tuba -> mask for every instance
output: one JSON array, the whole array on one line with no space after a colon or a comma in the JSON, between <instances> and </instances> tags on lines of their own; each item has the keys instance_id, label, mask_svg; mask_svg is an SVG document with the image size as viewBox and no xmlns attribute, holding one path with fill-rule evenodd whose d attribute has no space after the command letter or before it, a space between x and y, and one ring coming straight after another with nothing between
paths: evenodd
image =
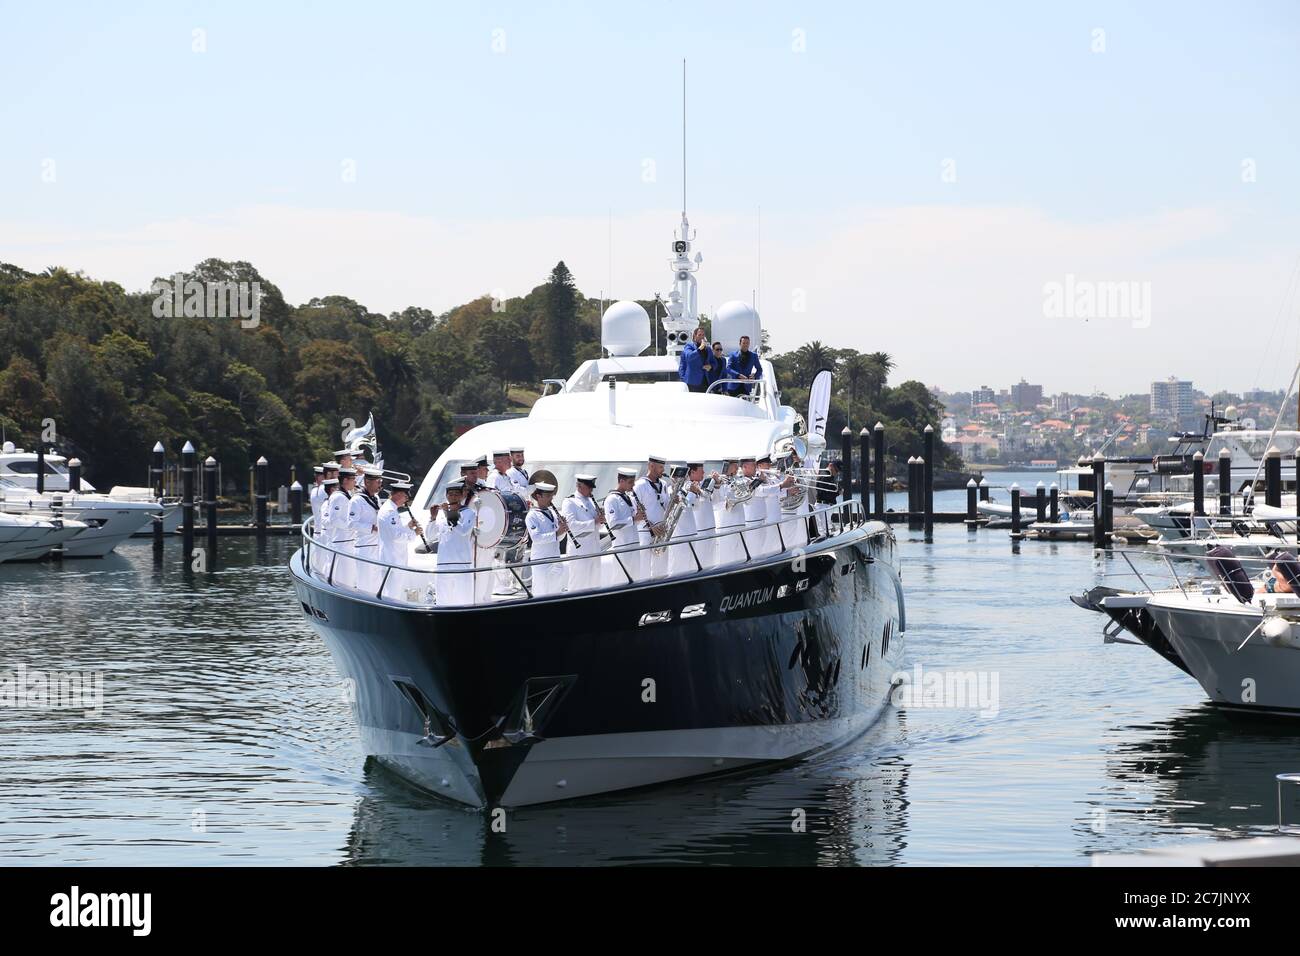
<instances>
[{"instance_id":1,"label":"tuba","mask_svg":"<svg viewBox=\"0 0 1300 956\"><path fill-rule=\"evenodd\" d=\"M687 480L688 470L684 465L673 470L673 486L670 498L670 504L664 520L657 531L653 529L651 533L654 554L658 555L663 553L687 504L686 496L682 491Z\"/></svg>"}]
</instances>

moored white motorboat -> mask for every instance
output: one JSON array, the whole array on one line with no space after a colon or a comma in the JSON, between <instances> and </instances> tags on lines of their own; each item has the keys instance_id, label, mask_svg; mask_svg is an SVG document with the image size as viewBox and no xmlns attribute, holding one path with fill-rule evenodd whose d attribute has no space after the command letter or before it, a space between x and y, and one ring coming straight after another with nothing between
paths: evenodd
<instances>
[{"instance_id":1,"label":"moored white motorboat","mask_svg":"<svg viewBox=\"0 0 1300 956\"><path fill-rule=\"evenodd\" d=\"M70 492L70 476L66 456L51 452L42 456L15 446L13 442L6 441L0 448L0 479L5 479L14 486L34 492L37 488L37 472L43 462L43 493ZM79 493L99 495L113 501L143 503L154 506L137 532L152 532L152 515L159 513L163 514L163 531L168 534L180 527L181 513L178 497L164 497L159 508L159 500L151 489L146 487L116 485L106 492L100 492L83 476L79 480Z\"/></svg>"},{"instance_id":2,"label":"moored white motorboat","mask_svg":"<svg viewBox=\"0 0 1300 956\"><path fill-rule=\"evenodd\" d=\"M138 528L152 520L152 516L159 513L159 506L155 503L116 500L102 495L71 492L41 495L17 486L9 479L0 478L0 512L31 517L72 519L87 525L80 532L61 542L61 553L66 557L101 557L111 552L117 545L131 537Z\"/></svg>"}]
</instances>

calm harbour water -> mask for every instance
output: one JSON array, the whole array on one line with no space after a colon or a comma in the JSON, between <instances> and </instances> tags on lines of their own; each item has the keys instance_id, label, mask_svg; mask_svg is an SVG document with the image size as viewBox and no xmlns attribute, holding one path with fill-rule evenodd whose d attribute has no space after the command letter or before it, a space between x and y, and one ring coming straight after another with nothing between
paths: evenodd
<instances>
[{"instance_id":1,"label":"calm harbour water","mask_svg":"<svg viewBox=\"0 0 1300 956\"><path fill-rule=\"evenodd\" d=\"M0 863L163 865L276 864L464 864L706 863L841 864L1086 864L1089 854L1268 832L1276 820L1274 773L1300 770L1300 749L1293 725L1231 721L1210 709L1196 683L1143 647L1102 644L1100 617L1071 606L1067 597L1126 567L1120 558L1095 560L1089 544L1025 542L1015 554L1004 530L969 532L962 525L940 525L931 545L899 525L908 621L907 667L997 675L997 714L966 708L892 707L863 739L810 762L730 778L510 812L506 834L490 833L486 815L433 801L380 769L365 766L333 662L301 616L284 570L292 540L222 539L220 571L184 575L178 542L168 542L164 565L155 569L150 541L132 541L104 560L0 566L0 587L11 622L0 653L0 669L103 671L103 714L30 708L0 709ZM964 491L937 494L939 510L962 510ZM806 812L807 833L791 832L795 809ZM1017 476L1025 489L1044 476Z\"/></svg>"}]
</instances>

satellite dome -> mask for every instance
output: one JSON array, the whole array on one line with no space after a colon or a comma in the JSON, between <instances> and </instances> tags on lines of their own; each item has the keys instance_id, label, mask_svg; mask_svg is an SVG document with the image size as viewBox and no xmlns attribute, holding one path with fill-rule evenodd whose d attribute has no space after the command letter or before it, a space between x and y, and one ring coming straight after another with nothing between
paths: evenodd
<instances>
[{"instance_id":1,"label":"satellite dome","mask_svg":"<svg viewBox=\"0 0 1300 956\"><path fill-rule=\"evenodd\" d=\"M711 325L712 339L721 343L726 351L731 352L739 347L739 340L742 335L749 335L751 350L758 351L761 344L761 326L758 314L749 304L738 300L731 300L718 307L713 316Z\"/></svg>"},{"instance_id":2,"label":"satellite dome","mask_svg":"<svg viewBox=\"0 0 1300 956\"><path fill-rule=\"evenodd\" d=\"M601 345L612 356L625 357L640 355L650 344L650 318L645 308L635 301L622 300L614 303L606 309L601 321Z\"/></svg>"}]
</instances>

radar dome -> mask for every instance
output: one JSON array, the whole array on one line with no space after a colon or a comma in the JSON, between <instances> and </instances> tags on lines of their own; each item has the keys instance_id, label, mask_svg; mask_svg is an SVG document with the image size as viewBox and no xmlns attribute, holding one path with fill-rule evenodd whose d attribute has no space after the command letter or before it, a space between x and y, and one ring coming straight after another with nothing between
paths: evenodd
<instances>
[{"instance_id":1,"label":"radar dome","mask_svg":"<svg viewBox=\"0 0 1300 956\"><path fill-rule=\"evenodd\" d=\"M601 345L612 356L626 357L640 355L650 344L650 318L646 310L637 301L617 301L606 309L601 322Z\"/></svg>"},{"instance_id":2,"label":"radar dome","mask_svg":"<svg viewBox=\"0 0 1300 956\"><path fill-rule=\"evenodd\" d=\"M1224 416L1230 419L1235 419L1238 414L1238 408L1234 405L1229 405L1224 410Z\"/></svg>"},{"instance_id":3,"label":"radar dome","mask_svg":"<svg viewBox=\"0 0 1300 956\"><path fill-rule=\"evenodd\" d=\"M718 307L712 317L711 328L713 341L721 342L725 350L729 353L739 348L739 338L744 335L749 336L751 350L758 352L761 344L761 326L758 314L749 304L738 300L731 300Z\"/></svg>"}]
</instances>

